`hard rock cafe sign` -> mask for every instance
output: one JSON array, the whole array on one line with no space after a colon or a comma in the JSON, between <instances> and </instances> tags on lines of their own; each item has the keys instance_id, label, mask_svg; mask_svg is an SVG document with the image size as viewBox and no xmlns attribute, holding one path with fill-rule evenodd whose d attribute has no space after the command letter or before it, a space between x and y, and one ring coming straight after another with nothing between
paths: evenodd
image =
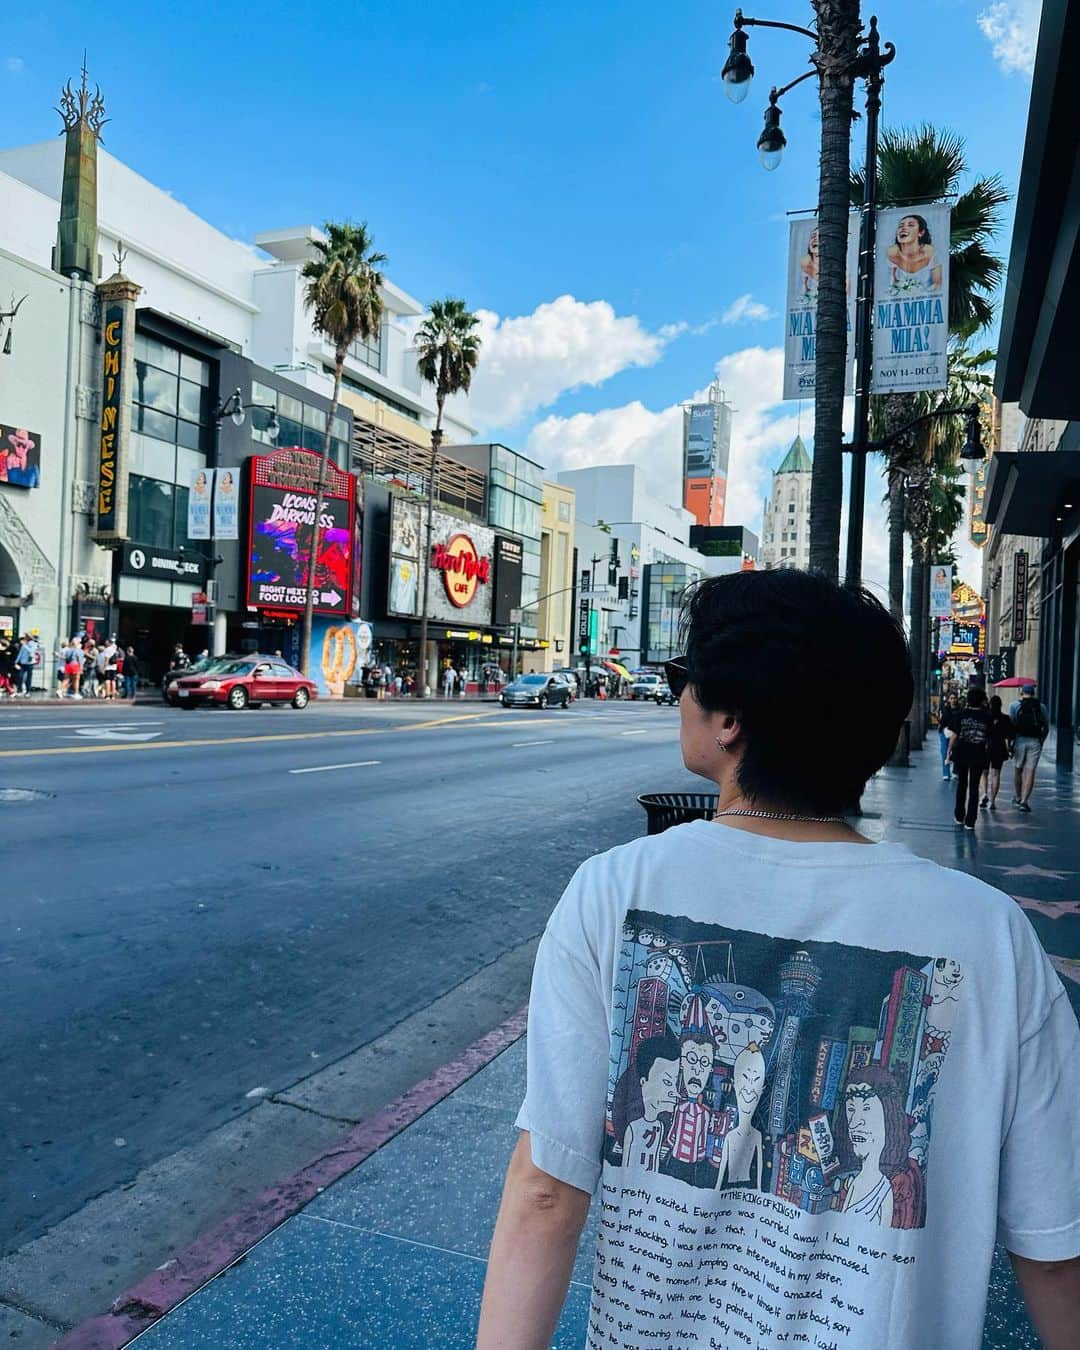
<instances>
[{"instance_id":1,"label":"hard rock cafe sign","mask_svg":"<svg viewBox=\"0 0 1080 1350\"><path fill-rule=\"evenodd\" d=\"M447 595L452 604L460 608L466 607L474 598L480 585L490 583L491 558L480 557L472 540L467 534L459 532L452 535L445 544L436 544L433 549L431 566L441 571Z\"/></svg>"}]
</instances>

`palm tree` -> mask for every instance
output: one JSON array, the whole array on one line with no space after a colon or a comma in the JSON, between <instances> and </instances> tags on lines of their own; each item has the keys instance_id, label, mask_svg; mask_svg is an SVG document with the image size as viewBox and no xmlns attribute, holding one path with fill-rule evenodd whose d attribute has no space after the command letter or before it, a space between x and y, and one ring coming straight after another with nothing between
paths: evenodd
<instances>
[{"instance_id":1,"label":"palm tree","mask_svg":"<svg viewBox=\"0 0 1080 1350\"><path fill-rule=\"evenodd\" d=\"M989 248L1000 223L1000 208L1010 197L998 176L980 177L961 193L959 188L968 171L962 136L940 130L927 124L915 129L887 130L880 135L878 150L878 205L882 207L918 202L942 201L954 197L949 242L950 269L949 324L951 333L962 342L993 321L993 297L1003 273L1003 260ZM915 435L899 437L888 451L886 468L889 508L889 589L891 613L903 620L903 541L906 524L905 487L918 463L926 458L926 442ZM873 398L871 406L871 435L881 439L928 409L919 405L920 395L899 393ZM864 171L857 171L850 177L850 197L853 204L862 203Z\"/></svg>"},{"instance_id":2,"label":"palm tree","mask_svg":"<svg viewBox=\"0 0 1080 1350\"><path fill-rule=\"evenodd\" d=\"M820 269L816 319L815 434L810 523L810 567L838 579L842 490L842 417L846 373L847 303L844 284L849 220L845 184L849 176L854 77L853 69L860 29L859 0L813 0L819 45L812 59L819 70L821 123L818 226Z\"/></svg>"},{"instance_id":3,"label":"palm tree","mask_svg":"<svg viewBox=\"0 0 1080 1350\"><path fill-rule=\"evenodd\" d=\"M929 580L931 559L946 530L955 531L963 515L962 486L963 472L958 461L965 430L962 418L952 417L922 424L912 435L918 452L907 460L906 524L912 540L911 611L911 641L916 689L913 711L912 744L922 744L927 714ZM973 353L959 346L949 353L949 376L947 390L913 395L915 416L941 408L960 407L974 403L985 405L989 398L993 380L986 368L995 358L991 349ZM955 498L959 491L961 498L957 514Z\"/></svg>"},{"instance_id":4,"label":"palm tree","mask_svg":"<svg viewBox=\"0 0 1080 1350\"><path fill-rule=\"evenodd\" d=\"M325 224L326 239L315 241L316 256L305 262L301 274L307 281L304 299L313 316L313 326L335 350L333 391L320 462L301 636L301 669L306 675L309 671L319 537L333 425L339 405L343 367L350 346L360 338L370 342L379 331L383 311L381 266L387 261L386 255L375 251L366 224L330 223Z\"/></svg>"},{"instance_id":5,"label":"palm tree","mask_svg":"<svg viewBox=\"0 0 1080 1350\"><path fill-rule=\"evenodd\" d=\"M416 336L417 368L422 380L434 386L437 412L436 422L431 434L432 448L425 509L425 545L421 571L422 577L421 619L416 688L416 696L423 699L427 693L427 661L428 607L432 527L437 461L443 434L442 424L445 401L453 394L469 392L473 373L478 364L481 339L474 331L480 322L461 299L450 297L433 303Z\"/></svg>"}]
</instances>

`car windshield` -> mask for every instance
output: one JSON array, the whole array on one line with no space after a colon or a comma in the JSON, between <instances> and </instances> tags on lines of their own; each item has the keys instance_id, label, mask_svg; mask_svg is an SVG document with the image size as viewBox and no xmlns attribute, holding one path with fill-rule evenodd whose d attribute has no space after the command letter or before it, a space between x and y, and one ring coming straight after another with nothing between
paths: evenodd
<instances>
[{"instance_id":1,"label":"car windshield","mask_svg":"<svg viewBox=\"0 0 1080 1350\"><path fill-rule=\"evenodd\" d=\"M254 668L254 664L249 661L232 661L219 668L215 673L233 676L250 674Z\"/></svg>"},{"instance_id":2,"label":"car windshield","mask_svg":"<svg viewBox=\"0 0 1080 1350\"><path fill-rule=\"evenodd\" d=\"M531 674L519 678L518 683L525 685L536 685L547 683L548 676L540 674Z\"/></svg>"}]
</instances>

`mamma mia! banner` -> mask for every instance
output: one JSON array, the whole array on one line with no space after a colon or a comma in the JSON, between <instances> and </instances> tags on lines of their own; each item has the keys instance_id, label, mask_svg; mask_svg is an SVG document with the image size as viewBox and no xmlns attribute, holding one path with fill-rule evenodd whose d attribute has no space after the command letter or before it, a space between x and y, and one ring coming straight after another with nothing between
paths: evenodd
<instances>
[{"instance_id":1,"label":"mamma mia! banner","mask_svg":"<svg viewBox=\"0 0 1080 1350\"><path fill-rule=\"evenodd\" d=\"M819 269L818 228L816 216L793 219L790 225L785 338L784 399L801 399L814 397L816 381L816 315ZM847 303L848 358L845 393L853 393L853 374L855 307L857 288L859 221L857 212L849 216L846 287Z\"/></svg>"},{"instance_id":2,"label":"mamma mia! banner","mask_svg":"<svg viewBox=\"0 0 1080 1350\"><path fill-rule=\"evenodd\" d=\"M876 394L938 390L946 388L947 370L950 209L947 205L921 205L917 208L887 208L877 212L875 261L874 352L871 391Z\"/></svg>"}]
</instances>

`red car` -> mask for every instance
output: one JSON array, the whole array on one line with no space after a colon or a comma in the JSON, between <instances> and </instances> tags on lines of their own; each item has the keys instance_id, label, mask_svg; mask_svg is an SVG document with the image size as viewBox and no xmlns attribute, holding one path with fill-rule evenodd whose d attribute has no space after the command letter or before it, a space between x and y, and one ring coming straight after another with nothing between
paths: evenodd
<instances>
[{"instance_id":1,"label":"red car","mask_svg":"<svg viewBox=\"0 0 1080 1350\"><path fill-rule=\"evenodd\" d=\"M173 687L178 706L189 709L204 703L224 705L236 711L263 703L290 703L294 708L303 709L317 694L316 684L279 658L254 655L236 659L223 667L180 678Z\"/></svg>"}]
</instances>

